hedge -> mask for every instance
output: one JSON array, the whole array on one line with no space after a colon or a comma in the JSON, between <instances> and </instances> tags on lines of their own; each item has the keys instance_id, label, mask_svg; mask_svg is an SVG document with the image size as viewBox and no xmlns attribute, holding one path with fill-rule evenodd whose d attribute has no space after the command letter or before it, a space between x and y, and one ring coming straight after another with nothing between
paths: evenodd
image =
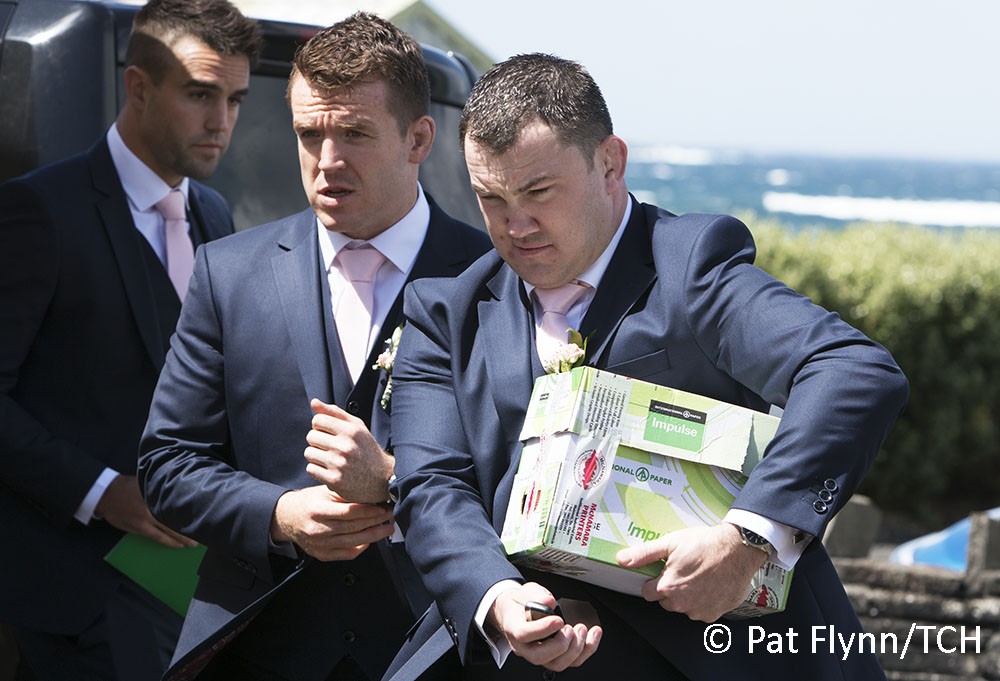
<instances>
[{"instance_id":1,"label":"hedge","mask_svg":"<svg viewBox=\"0 0 1000 681\"><path fill-rule=\"evenodd\" d=\"M857 224L839 230L817 229L794 232L774 220L761 220L743 215L758 242L758 265L824 307L839 313L844 319L889 349L910 380L910 399L861 489L883 508L898 511L923 522L949 522L973 511L1000 506L1000 457L998 417L1000 413L1000 232L981 230L938 230L890 224Z\"/></svg>"}]
</instances>

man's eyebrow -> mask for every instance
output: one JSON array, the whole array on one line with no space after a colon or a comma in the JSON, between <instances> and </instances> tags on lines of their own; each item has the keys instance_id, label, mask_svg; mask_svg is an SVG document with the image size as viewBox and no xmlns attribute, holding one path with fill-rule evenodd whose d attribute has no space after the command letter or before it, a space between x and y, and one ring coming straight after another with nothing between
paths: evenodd
<instances>
[{"instance_id":1,"label":"man's eyebrow","mask_svg":"<svg viewBox=\"0 0 1000 681\"><path fill-rule=\"evenodd\" d=\"M216 83L194 79L190 79L184 83L183 87L188 88L198 88L216 90L222 90L221 86Z\"/></svg>"},{"instance_id":2,"label":"man's eyebrow","mask_svg":"<svg viewBox=\"0 0 1000 681\"><path fill-rule=\"evenodd\" d=\"M518 186L517 191L519 193L523 193L529 191L538 185L552 179L550 175L546 174L544 174L525 180L522 184Z\"/></svg>"},{"instance_id":3,"label":"man's eyebrow","mask_svg":"<svg viewBox=\"0 0 1000 681\"><path fill-rule=\"evenodd\" d=\"M193 88L206 89L214 91L222 91L222 87L218 84L213 82L203 81L195 79L190 79L184 83L183 88ZM231 93L237 96L241 95L244 96L249 93L249 87L246 87Z\"/></svg>"}]
</instances>

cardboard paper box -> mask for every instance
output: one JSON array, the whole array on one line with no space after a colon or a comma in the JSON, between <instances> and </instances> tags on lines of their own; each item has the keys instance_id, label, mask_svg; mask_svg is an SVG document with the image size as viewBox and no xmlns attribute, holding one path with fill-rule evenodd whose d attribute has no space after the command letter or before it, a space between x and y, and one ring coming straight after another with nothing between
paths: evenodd
<instances>
[{"instance_id":1,"label":"cardboard paper box","mask_svg":"<svg viewBox=\"0 0 1000 681\"><path fill-rule=\"evenodd\" d=\"M571 577L628 594L640 595L643 582L661 573L662 561L636 570L618 567L614 556L620 549L656 538L679 528L720 523L778 426L778 418L694 394L602 372L590 367L581 367L568 372L543 376L536 381L520 438L524 443L501 538L513 563ZM791 573L768 561L754 578L745 603L727 616L731 617L755 616L784 610Z\"/></svg>"}]
</instances>

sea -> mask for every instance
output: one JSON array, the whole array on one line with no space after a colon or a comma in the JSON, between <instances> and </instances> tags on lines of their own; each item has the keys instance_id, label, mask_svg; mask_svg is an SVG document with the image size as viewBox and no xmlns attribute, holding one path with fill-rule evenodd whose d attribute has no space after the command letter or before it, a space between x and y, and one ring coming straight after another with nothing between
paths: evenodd
<instances>
[{"instance_id":1,"label":"sea","mask_svg":"<svg viewBox=\"0 0 1000 681\"><path fill-rule=\"evenodd\" d=\"M854 222L893 222L920 225L943 230L979 228L1000 230L1000 163L861 158L739 152L650 145L629 148L627 184L639 200L656 204L675 213L704 212L772 217L793 228L816 227L837 229Z\"/></svg>"}]
</instances>

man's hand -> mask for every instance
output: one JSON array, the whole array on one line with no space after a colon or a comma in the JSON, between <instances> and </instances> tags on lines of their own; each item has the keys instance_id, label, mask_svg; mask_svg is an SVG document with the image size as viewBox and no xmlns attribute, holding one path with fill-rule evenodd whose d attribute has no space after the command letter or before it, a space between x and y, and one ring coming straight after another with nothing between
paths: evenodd
<instances>
[{"instance_id":1,"label":"man's hand","mask_svg":"<svg viewBox=\"0 0 1000 681\"><path fill-rule=\"evenodd\" d=\"M645 583L641 594L648 601L658 601L665 610L685 614L692 620L713 622L743 602L748 593L752 577L767 559L763 551L742 544L739 531L734 525L723 523L712 527L695 527L671 532L658 539L620 551L616 557L620 565L627 567L638 567L661 559L667 561L660 576Z\"/></svg>"},{"instance_id":2,"label":"man's hand","mask_svg":"<svg viewBox=\"0 0 1000 681\"><path fill-rule=\"evenodd\" d=\"M175 532L154 518L141 494L136 476L118 475L108 486L95 508L95 516L100 517L113 526L126 532L142 535L150 538L165 546L177 548L198 546L196 542Z\"/></svg>"},{"instance_id":3,"label":"man's hand","mask_svg":"<svg viewBox=\"0 0 1000 681\"><path fill-rule=\"evenodd\" d=\"M525 603L532 600L555 608L556 600L549 591L537 583L529 582L517 588L502 592L497 598L487 615L486 630L500 632L508 641L514 653L531 663L558 672L571 667L579 667L596 652L602 635L602 629L599 625L589 629L583 624L571 626L555 615L547 616L535 621L529 621L525 612Z\"/></svg>"},{"instance_id":4,"label":"man's hand","mask_svg":"<svg viewBox=\"0 0 1000 681\"><path fill-rule=\"evenodd\" d=\"M362 553L370 544L391 535L393 530L391 510L380 506L347 502L323 485L287 492L278 498L271 524L271 539L276 543L292 541L308 554L322 561L352 560Z\"/></svg>"},{"instance_id":5,"label":"man's hand","mask_svg":"<svg viewBox=\"0 0 1000 681\"><path fill-rule=\"evenodd\" d=\"M306 439L309 445L303 454L308 462L306 470L309 475L335 492L344 500L367 503L379 503L388 500L387 483L393 471L394 459L383 451L362 420L353 416L336 406L327 404L314 398L310 404L315 414L312 420L312 428L307 435Z\"/></svg>"}]
</instances>

